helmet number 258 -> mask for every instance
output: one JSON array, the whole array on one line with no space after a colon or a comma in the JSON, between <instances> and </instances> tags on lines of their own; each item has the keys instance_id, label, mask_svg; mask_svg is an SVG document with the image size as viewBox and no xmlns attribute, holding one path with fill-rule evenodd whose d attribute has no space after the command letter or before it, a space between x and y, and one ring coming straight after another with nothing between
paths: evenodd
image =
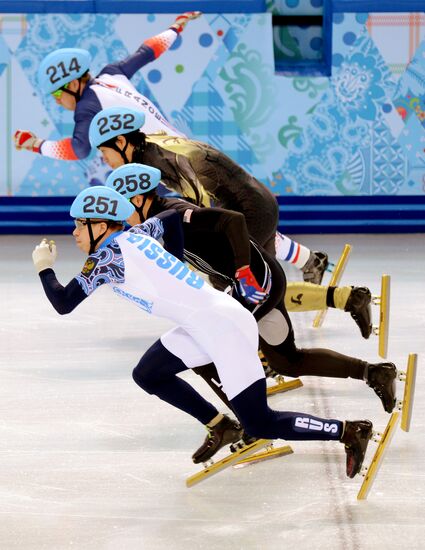
<instances>
[{"instance_id":1,"label":"helmet number 258","mask_svg":"<svg viewBox=\"0 0 425 550\"><path fill-rule=\"evenodd\" d=\"M143 191L149 189L151 182L149 173L142 173L140 174L129 174L122 178L116 178L113 183L114 187L116 191L122 194L135 192L138 188ZM122 191L123 187L125 187L125 192Z\"/></svg>"}]
</instances>

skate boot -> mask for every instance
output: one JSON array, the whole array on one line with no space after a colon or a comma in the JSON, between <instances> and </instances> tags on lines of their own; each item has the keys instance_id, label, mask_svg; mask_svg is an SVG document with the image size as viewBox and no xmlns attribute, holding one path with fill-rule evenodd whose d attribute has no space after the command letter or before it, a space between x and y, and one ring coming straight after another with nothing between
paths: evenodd
<instances>
[{"instance_id":1,"label":"skate boot","mask_svg":"<svg viewBox=\"0 0 425 550\"><path fill-rule=\"evenodd\" d=\"M363 462L368 444L368 443L372 436L372 423L367 420L363 420L359 421L345 421L345 429L340 441L344 444L346 455L346 474L350 479L360 472Z\"/></svg>"},{"instance_id":2,"label":"skate boot","mask_svg":"<svg viewBox=\"0 0 425 550\"><path fill-rule=\"evenodd\" d=\"M380 399L386 412L391 413L395 406L396 402L396 385L397 369L393 363L387 362L389 363L381 363L368 365L366 377L366 383L373 389Z\"/></svg>"},{"instance_id":3,"label":"skate boot","mask_svg":"<svg viewBox=\"0 0 425 550\"><path fill-rule=\"evenodd\" d=\"M368 339L372 331L371 312L371 294L369 289L365 287L353 287L343 311L349 312L359 328L363 338Z\"/></svg>"},{"instance_id":4,"label":"skate boot","mask_svg":"<svg viewBox=\"0 0 425 550\"><path fill-rule=\"evenodd\" d=\"M311 251L310 256L306 263L302 269L304 281L320 285L325 271L328 265L328 256L325 252Z\"/></svg>"},{"instance_id":5,"label":"skate boot","mask_svg":"<svg viewBox=\"0 0 425 550\"><path fill-rule=\"evenodd\" d=\"M220 449L224 446L231 443L235 443L241 439L243 433L243 429L238 422L229 418L228 416L224 415L224 418L218 422L214 427L207 427L208 434L200 448L196 450L192 457L193 462L196 464L204 462L208 460Z\"/></svg>"}]
</instances>

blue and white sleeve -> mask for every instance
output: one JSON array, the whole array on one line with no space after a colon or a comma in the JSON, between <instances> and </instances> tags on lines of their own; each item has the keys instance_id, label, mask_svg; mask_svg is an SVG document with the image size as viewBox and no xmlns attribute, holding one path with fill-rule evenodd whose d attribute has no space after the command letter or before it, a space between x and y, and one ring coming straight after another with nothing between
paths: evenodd
<instances>
[{"instance_id":1,"label":"blue and white sleeve","mask_svg":"<svg viewBox=\"0 0 425 550\"><path fill-rule=\"evenodd\" d=\"M114 240L107 246L101 248L93 254L88 257L84 266L79 275L75 278L78 283L87 297L97 288L103 284L118 283L124 282L124 261L118 244Z\"/></svg>"}]
</instances>

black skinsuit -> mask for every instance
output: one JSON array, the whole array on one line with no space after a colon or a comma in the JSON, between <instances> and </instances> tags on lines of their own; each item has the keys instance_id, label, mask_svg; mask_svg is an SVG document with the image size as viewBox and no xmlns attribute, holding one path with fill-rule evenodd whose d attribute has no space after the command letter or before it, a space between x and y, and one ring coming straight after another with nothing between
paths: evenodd
<instances>
[{"instance_id":1,"label":"black skinsuit","mask_svg":"<svg viewBox=\"0 0 425 550\"><path fill-rule=\"evenodd\" d=\"M134 153L132 161L153 166L161 170L161 180L168 189L176 191L180 195L189 199L198 206L215 206L242 213L245 217L249 234L253 238L271 254L275 256L275 234L277 229L279 213L277 201L268 188L252 176L226 155L208 144L179 137L148 135L143 153L139 150Z\"/></svg>"},{"instance_id":2,"label":"black skinsuit","mask_svg":"<svg viewBox=\"0 0 425 550\"><path fill-rule=\"evenodd\" d=\"M308 375L330 377L363 379L366 362L325 349L298 349L295 344L294 334L289 316L285 308L283 299L286 288L286 277L278 261L253 241L249 239L244 218L241 214L218 208L199 208L181 199L171 199L155 196L147 215L153 216L165 210L174 209L181 213L183 221L185 259L197 268L210 275L210 267L217 273L215 279L221 278L223 282L221 288L231 285L234 289L233 296L245 307L251 311L259 324L260 340L260 347L273 370L283 375L294 377ZM260 285L264 285L267 274L267 265L271 273L272 283L269 298L259 306L247 303L238 293L235 273L238 268L248 264ZM210 379L219 380L214 364L193 369L204 378L218 395L228 404L223 392ZM262 323L272 317L273 333L283 334L279 343L270 344L268 334L263 334Z\"/></svg>"}]
</instances>

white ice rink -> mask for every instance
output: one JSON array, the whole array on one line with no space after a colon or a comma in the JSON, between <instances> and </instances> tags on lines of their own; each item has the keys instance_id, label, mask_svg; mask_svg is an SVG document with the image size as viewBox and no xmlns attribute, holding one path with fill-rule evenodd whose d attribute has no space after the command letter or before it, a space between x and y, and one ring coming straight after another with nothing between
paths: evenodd
<instances>
[{"instance_id":1,"label":"white ice rink","mask_svg":"<svg viewBox=\"0 0 425 550\"><path fill-rule=\"evenodd\" d=\"M39 236L0 237L0 338L0 549L39 550L152 550L230 549L305 550L425 549L425 408L424 369L425 347L425 235L302 236L299 240L336 258L347 241L354 246L342 283L368 286L375 293L379 292L381 272L392 277L390 331L388 359L404 370L409 351L419 355L414 414L410 434L398 429L367 501L355 501L362 478L345 478L345 456L342 444L329 442L293 442L294 455L240 469L229 469L191 489L185 488L185 478L196 471L190 457L206 435L204 429L191 418L144 392L133 383L130 373L147 347L171 326L167 321L153 318L101 288L69 316L58 316L46 298L30 258ZM361 381L305 377L303 388L268 399L272 407L346 419L371 418L376 428L383 429L388 418L374 392ZM311 329L312 313L291 315L299 347L327 347L377 363L377 337L364 341L349 314L331 309L321 330ZM61 283L66 283L81 269L84 259L69 237L59 236L56 272ZM195 374L184 375L216 403L217 399ZM288 278L300 278L299 272L287 270Z\"/></svg>"}]
</instances>

